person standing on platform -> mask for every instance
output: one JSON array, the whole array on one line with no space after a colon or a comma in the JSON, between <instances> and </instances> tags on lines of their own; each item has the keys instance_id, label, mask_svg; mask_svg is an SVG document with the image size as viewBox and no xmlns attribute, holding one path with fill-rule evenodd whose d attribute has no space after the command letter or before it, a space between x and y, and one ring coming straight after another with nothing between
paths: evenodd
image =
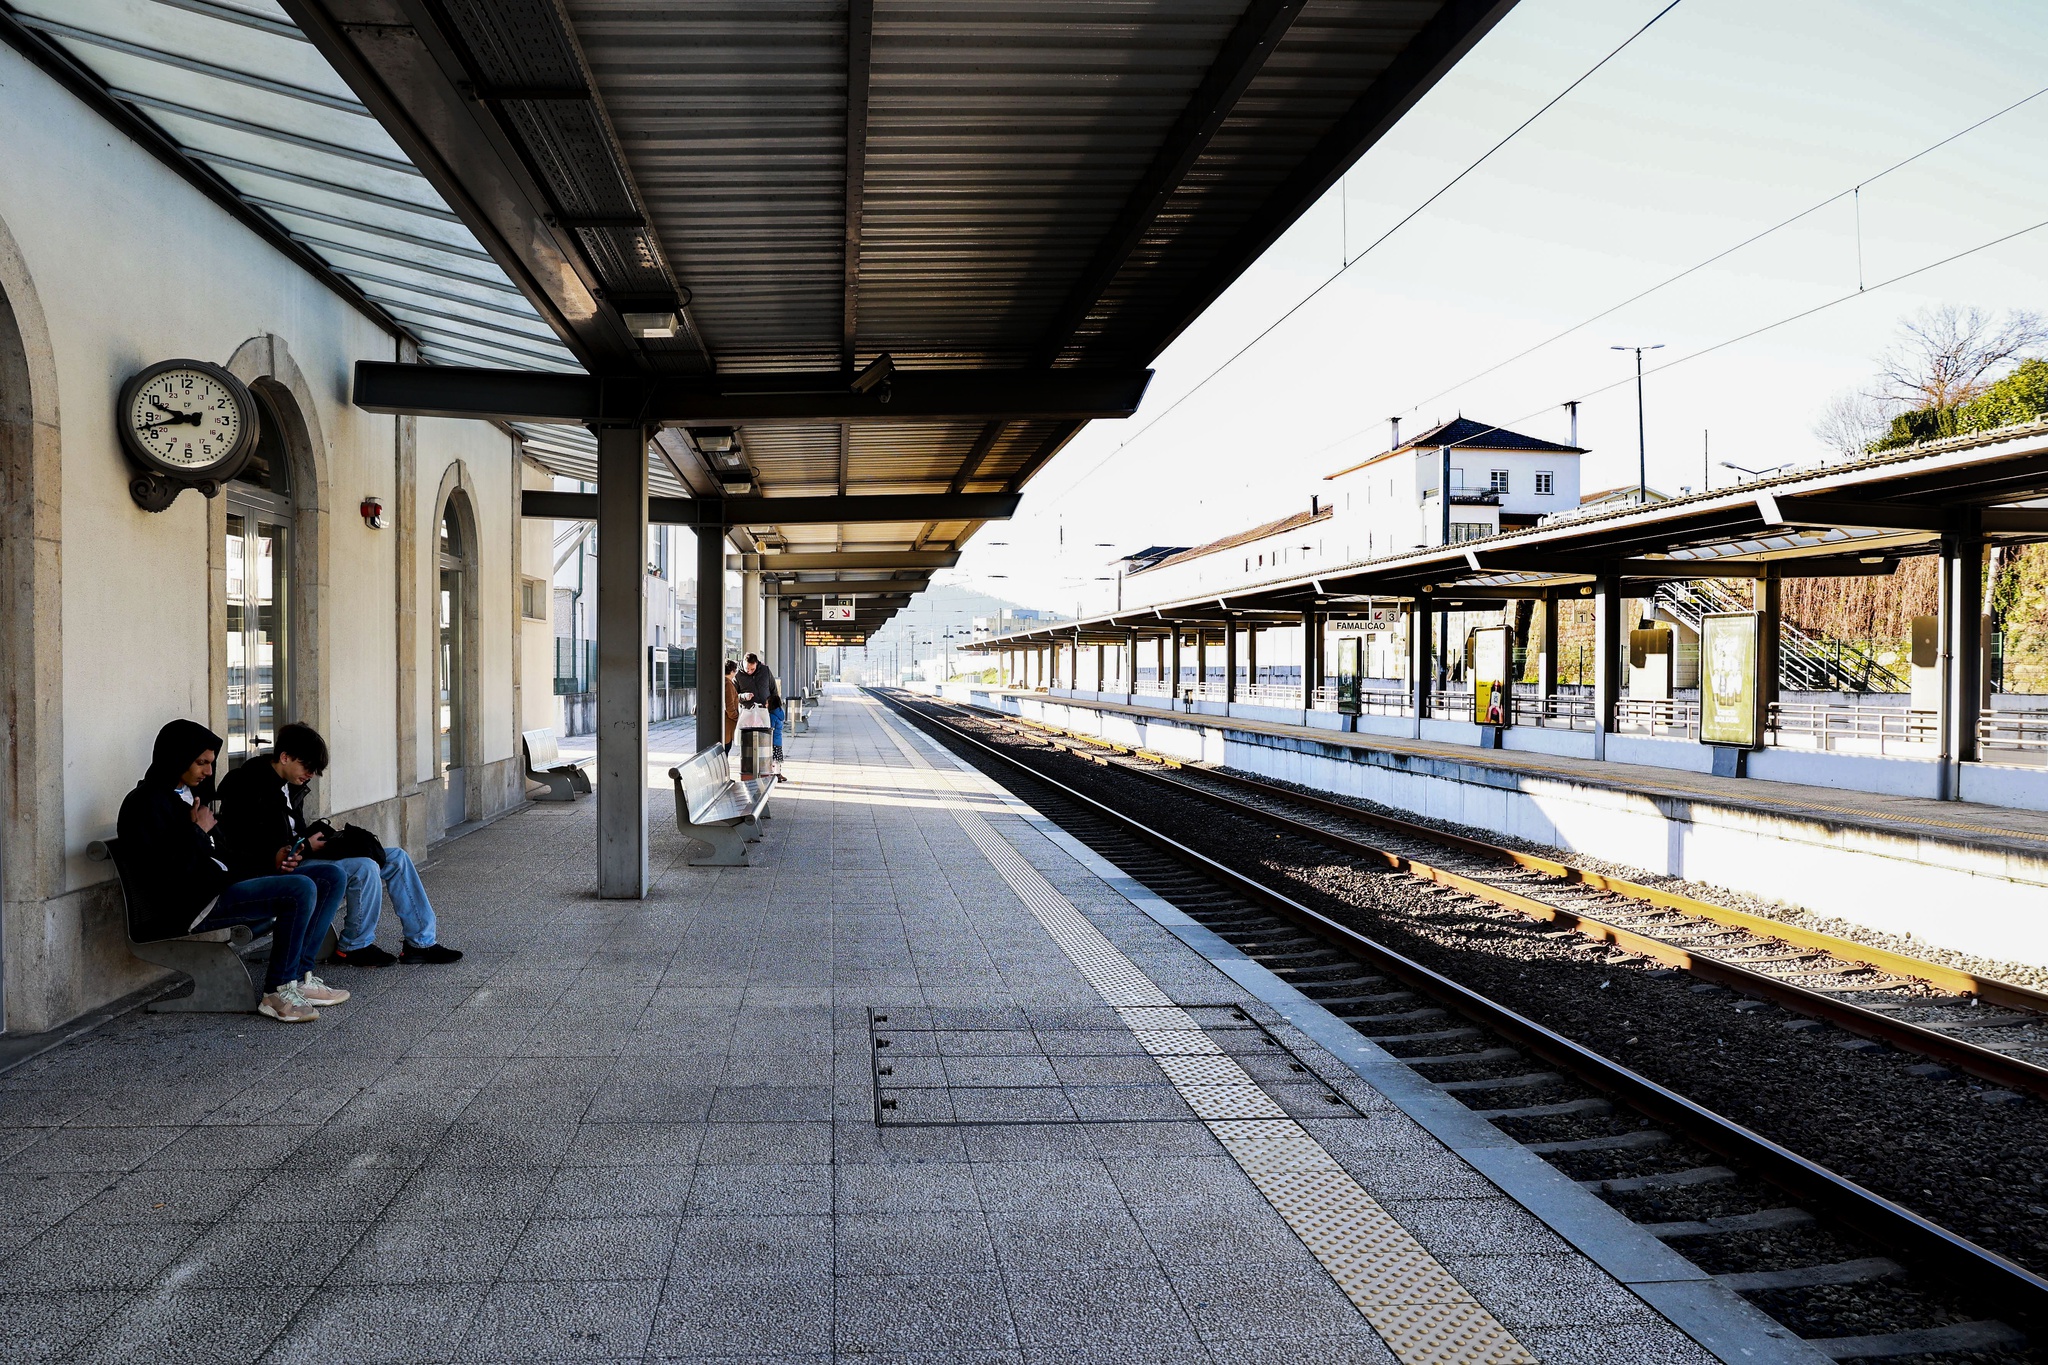
<instances>
[{"instance_id":1,"label":"person standing on platform","mask_svg":"<svg viewBox=\"0 0 2048 1365\"><path fill-rule=\"evenodd\" d=\"M777 781L783 780L780 769L783 753L784 702L775 679L756 653L750 652L745 655L746 663L737 680L739 695L748 704L765 706L768 712L772 737L772 773Z\"/></svg>"},{"instance_id":2,"label":"person standing on platform","mask_svg":"<svg viewBox=\"0 0 2048 1365\"><path fill-rule=\"evenodd\" d=\"M724 687L724 742L729 753L733 749L739 718L740 701L735 681L738 663L728 659L723 667Z\"/></svg>"}]
</instances>

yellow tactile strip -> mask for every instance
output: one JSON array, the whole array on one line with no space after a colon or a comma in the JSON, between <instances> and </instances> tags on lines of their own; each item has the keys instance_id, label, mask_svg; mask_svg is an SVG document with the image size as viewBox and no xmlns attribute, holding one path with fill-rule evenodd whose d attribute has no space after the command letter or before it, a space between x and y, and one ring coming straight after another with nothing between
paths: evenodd
<instances>
[{"instance_id":1,"label":"yellow tactile strip","mask_svg":"<svg viewBox=\"0 0 2048 1365\"><path fill-rule=\"evenodd\" d=\"M1477 1300L1230 1056L975 811L949 802L953 816L1092 985L1118 1013L1193 1110L1307 1247L1403 1365L1536 1365L1536 1358ZM885 720L884 729L914 767L935 771Z\"/></svg>"}]
</instances>

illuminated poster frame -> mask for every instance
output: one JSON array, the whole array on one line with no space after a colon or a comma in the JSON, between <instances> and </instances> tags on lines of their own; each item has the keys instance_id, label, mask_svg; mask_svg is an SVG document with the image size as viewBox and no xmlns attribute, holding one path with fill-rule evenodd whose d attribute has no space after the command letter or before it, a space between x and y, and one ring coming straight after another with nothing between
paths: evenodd
<instances>
[{"instance_id":1,"label":"illuminated poster frame","mask_svg":"<svg viewBox=\"0 0 2048 1365\"><path fill-rule=\"evenodd\" d=\"M1473 700L1472 721L1480 725L1505 726L1512 724L1512 685L1508 674L1513 654L1511 629L1505 625L1477 627L1471 633Z\"/></svg>"},{"instance_id":2,"label":"illuminated poster frame","mask_svg":"<svg viewBox=\"0 0 2048 1365\"><path fill-rule=\"evenodd\" d=\"M1700 739L1703 744L1753 749L1761 744L1761 674L1759 665L1760 615L1752 611L1705 614L1701 622L1700 673Z\"/></svg>"}]
</instances>

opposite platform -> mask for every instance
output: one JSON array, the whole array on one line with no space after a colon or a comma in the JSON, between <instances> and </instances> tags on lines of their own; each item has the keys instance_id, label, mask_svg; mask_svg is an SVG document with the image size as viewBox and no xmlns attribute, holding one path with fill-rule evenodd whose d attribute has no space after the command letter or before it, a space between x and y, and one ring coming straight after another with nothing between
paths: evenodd
<instances>
[{"instance_id":1,"label":"opposite platform","mask_svg":"<svg viewBox=\"0 0 2048 1365\"><path fill-rule=\"evenodd\" d=\"M358 996L303 1028L242 1016L127 1015L0 1076L0 1353L10 1358L421 1361L489 1359L1039 1361L1707 1361L1710 1355L1366 1080L1320 1020L1236 962L1214 963L1116 874L868 702L836 697L793 757L752 868L690 869L657 786L655 894L642 903L592 897L593 805L530 808L444 848L426 878L462 964L332 973Z\"/></svg>"}]
</instances>

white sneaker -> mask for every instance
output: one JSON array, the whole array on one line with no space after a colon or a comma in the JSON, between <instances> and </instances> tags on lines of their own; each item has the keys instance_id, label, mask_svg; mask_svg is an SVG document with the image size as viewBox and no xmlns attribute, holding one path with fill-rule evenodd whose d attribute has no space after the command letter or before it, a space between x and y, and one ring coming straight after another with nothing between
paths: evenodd
<instances>
[{"instance_id":1,"label":"white sneaker","mask_svg":"<svg viewBox=\"0 0 2048 1365\"><path fill-rule=\"evenodd\" d=\"M329 986L316 975L309 972L300 982L294 983L303 999L313 1007L323 1007L340 1004L350 999L351 992Z\"/></svg>"},{"instance_id":2,"label":"white sneaker","mask_svg":"<svg viewBox=\"0 0 2048 1365\"><path fill-rule=\"evenodd\" d=\"M318 1019L318 1012L298 992L297 983L288 983L265 995L259 1003L258 1012L268 1017L287 1023L307 1022Z\"/></svg>"}]
</instances>

